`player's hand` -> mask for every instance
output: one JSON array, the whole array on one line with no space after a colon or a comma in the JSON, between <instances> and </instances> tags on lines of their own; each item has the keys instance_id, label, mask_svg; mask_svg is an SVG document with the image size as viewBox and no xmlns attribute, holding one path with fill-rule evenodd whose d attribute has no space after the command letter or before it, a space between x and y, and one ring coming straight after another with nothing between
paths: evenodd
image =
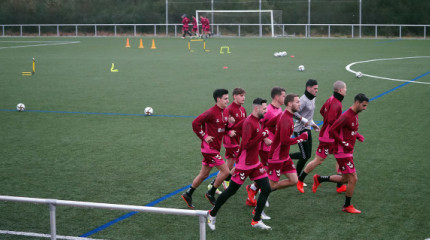
<instances>
[{"instance_id":1,"label":"player's hand","mask_svg":"<svg viewBox=\"0 0 430 240\"><path fill-rule=\"evenodd\" d=\"M308 138L308 133L307 132L303 132L299 137L301 139L303 140L301 141L306 141Z\"/></svg>"},{"instance_id":2,"label":"player's hand","mask_svg":"<svg viewBox=\"0 0 430 240\"><path fill-rule=\"evenodd\" d=\"M312 126L316 132L319 132L320 130L319 126L315 124L312 125Z\"/></svg>"},{"instance_id":3,"label":"player's hand","mask_svg":"<svg viewBox=\"0 0 430 240\"><path fill-rule=\"evenodd\" d=\"M364 136L358 133L357 134L356 136L358 141L363 142L364 142L365 139Z\"/></svg>"},{"instance_id":4,"label":"player's hand","mask_svg":"<svg viewBox=\"0 0 430 240\"><path fill-rule=\"evenodd\" d=\"M268 138L264 138L263 140L266 145L269 146L272 144L272 140L271 140Z\"/></svg>"},{"instance_id":5,"label":"player's hand","mask_svg":"<svg viewBox=\"0 0 430 240\"><path fill-rule=\"evenodd\" d=\"M205 142L209 143L213 142L214 137L210 136L207 136L204 140L205 140Z\"/></svg>"},{"instance_id":6,"label":"player's hand","mask_svg":"<svg viewBox=\"0 0 430 240\"><path fill-rule=\"evenodd\" d=\"M230 130L228 134L230 136L228 137L232 137L236 136L236 131L234 130Z\"/></svg>"},{"instance_id":7,"label":"player's hand","mask_svg":"<svg viewBox=\"0 0 430 240\"><path fill-rule=\"evenodd\" d=\"M233 116L229 116L228 121L229 123L234 124L235 122L235 120Z\"/></svg>"}]
</instances>

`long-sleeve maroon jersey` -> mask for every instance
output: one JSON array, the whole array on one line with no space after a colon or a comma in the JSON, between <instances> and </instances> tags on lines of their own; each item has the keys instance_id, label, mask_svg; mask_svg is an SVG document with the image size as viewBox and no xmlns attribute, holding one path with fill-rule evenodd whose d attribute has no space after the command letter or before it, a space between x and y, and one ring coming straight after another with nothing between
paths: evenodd
<instances>
[{"instance_id":1,"label":"long-sleeve maroon jersey","mask_svg":"<svg viewBox=\"0 0 430 240\"><path fill-rule=\"evenodd\" d=\"M201 151L205 153L219 153L221 146L221 142L224 134L227 128L228 118L228 114L226 109L222 109L215 105L201 114L192 122L192 126L193 130L196 134L202 141L201 147ZM214 137L212 142L208 144L204 139L208 136Z\"/></svg>"},{"instance_id":2,"label":"long-sleeve maroon jersey","mask_svg":"<svg viewBox=\"0 0 430 240\"><path fill-rule=\"evenodd\" d=\"M235 119L235 123L231 126L232 130L236 130L236 134L233 138L228 135L229 131L225 133L224 139L223 140L223 144L225 148L233 148L239 146L242 133L242 124L246 117L246 112L245 108L241 105L234 102L232 102L227 108L228 115L234 118Z\"/></svg>"},{"instance_id":3,"label":"long-sleeve maroon jersey","mask_svg":"<svg viewBox=\"0 0 430 240\"><path fill-rule=\"evenodd\" d=\"M254 168L260 164L259 159L259 154L260 144L263 139L268 136L268 130L263 130L259 119L252 115L250 115L244 120L242 128L242 140L239 155L238 162L236 168L244 170Z\"/></svg>"},{"instance_id":4,"label":"long-sleeve maroon jersey","mask_svg":"<svg viewBox=\"0 0 430 240\"><path fill-rule=\"evenodd\" d=\"M185 16L182 20L183 28L184 30L188 30L189 26L189 24L190 20L186 17Z\"/></svg>"},{"instance_id":5,"label":"long-sleeve maroon jersey","mask_svg":"<svg viewBox=\"0 0 430 240\"><path fill-rule=\"evenodd\" d=\"M263 123L263 128L267 128L269 130L269 134L268 139L273 140L275 134L276 126L276 120L275 119L282 113L282 109L280 107L278 108L274 107L272 104L268 104L270 105L267 105L267 111L264 116L264 117L261 121L262 125ZM260 149L267 152L269 152L271 147L266 145L263 141ZM269 123L274 122L270 120L275 120L274 125Z\"/></svg>"},{"instance_id":6,"label":"long-sleeve maroon jersey","mask_svg":"<svg viewBox=\"0 0 430 240\"><path fill-rule=\"evenodd\" d=\"M349 109L342 114L334 123L331 127L329 131L330 137L334 139L336 144L335 152L335 157L351 157L353 153L356 140L359 135L358 131L359 123L358 118L358 114L354 112L350 107ZM348 143L347 149L342 142Z\"/></svg>"},{"instance_id":7,"label":"long-sleeve maroon jersey","mask_svg":"<svg viewBox=\"0 0 430 240\"><path fill-rule=\"evenodd\" d=\"M342 113L342 104L340 100L333 96L331 96L324 104L320 109L320 113L323 117L323 125L320 130L319 139L320 142L329 143L333 143L334 139L330 138L329 133L330 128L333 124L339 117Z\"/></svg>"}]
</instances>

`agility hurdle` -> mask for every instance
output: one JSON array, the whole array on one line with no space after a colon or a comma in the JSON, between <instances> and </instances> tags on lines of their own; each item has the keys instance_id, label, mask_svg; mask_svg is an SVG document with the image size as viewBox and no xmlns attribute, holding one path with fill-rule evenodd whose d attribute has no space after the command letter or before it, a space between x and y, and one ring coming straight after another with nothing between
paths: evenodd
<instances>
[{"instance_id":1,"label":"agility hurdle","mask_svg":"<svg viewBox=\"0 0 430 240\"><path fill-rule=\"evenodd\" d=\"M194 42L203 42L203 49L205 52L209 52L211 50L207 50L206 47L206 41L203 39L190 39L188 42L188 49L190 52L194 52L195 51L191 49L191 43Z\"/></svg>"},{"instance_id":2,"label":"agility hurdle","mask_svg":"<svg viewBox=\"0 0 430 240\"><path fill-rule=\"evenodd\" d=\"M42 204L49 205L50 216L50 220L51 240L57 240L56 229L56 206L65 206L85 208L93 208L115 210L123 210L150 213L193 216L199 217L199 222L200 240L206 240L206 224L208 213L208 211L167 208L151 207L131 205L111 204L106 203L86 202L76 201L62 200L52 199L34 198L11 196L6 196L0 195L0 201L20 202L25 203Z\"/></svg>"}]
</instances>

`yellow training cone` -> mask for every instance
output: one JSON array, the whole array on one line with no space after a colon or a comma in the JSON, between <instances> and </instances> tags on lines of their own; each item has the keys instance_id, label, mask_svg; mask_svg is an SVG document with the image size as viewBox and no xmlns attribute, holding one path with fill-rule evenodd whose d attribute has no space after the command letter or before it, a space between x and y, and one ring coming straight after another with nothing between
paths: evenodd
<instances>
[{"instance_id":1,"label":"yellow training cone","mask_svg":"<svg viewBox=\"0 0 430 240\"><path fill-rule=\"evenodd\" d=\"M130 48L129 38L127 38L126 43L126 48Z\"/></svg>"},{"instance_id":2,"label":"yellow training cone","mask_svg":"<svg viewBox=\"0 0 430 240\"><path fill-rule=\"evenodd\" d=\"M152 40L152 44L151 49L157 49L156 45L155 47L155 42L153 38Z\"/></svg>"},{"instance_id":3,"label":"yellow training cone","mask_svg":"<svg viewBox=\"0 0 430 240\"><path fill-rule=\"evenodd\" d=\"M142 49L144 48L142 39L140 39L140 43L139 48L143 48Z\"/></svg>"}]
</instances>

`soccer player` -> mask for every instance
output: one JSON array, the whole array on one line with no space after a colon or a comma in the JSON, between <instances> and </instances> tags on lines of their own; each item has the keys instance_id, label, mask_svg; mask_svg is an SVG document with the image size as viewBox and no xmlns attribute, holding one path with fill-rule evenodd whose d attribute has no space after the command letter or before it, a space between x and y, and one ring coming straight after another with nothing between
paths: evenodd
<instances>
[{"instance_id":1,"label":"soccer player","mask_svg":"<svg viewBox=\"0 0 430 240\"><path fill-rule=\"evenodd\" d=\"M239 158L229 186L218 198L214 207L209 211L208 220L208 225L211 230L215 230L215 222L217 213L223 204L232 196L233 196L248 177L253 181L257 182L261 189L261 193L258 198L257 205L253 212L254 216L251 222L251 227L269 230L272 228L262 223L263 211L267 198L271 192L267 174L258 157L258 153L262 139L267 138L269 132L267 129L263 129L260 123L260 119L264 116L267 106L267 101L257 97L253 102L253 108L252 112L245 120L243 124L243 132ZM264 215L266 219L271 219L266 215Z\"/></svg>"},{"instance_id":2,"label":"soccer player","mask_svg":"<svg viewBox=\"0 0 430 240\"><path fill-rule=\"evenodd\" d=\"M198 29L197 22L195 16L192 16L192 34L197 37L198 37Z\"/></svg>"},{"instance_id":3,"label":"soccer player","mask_svg":"<svg viewBox=\"0 0 430 240\"><path fill-rule=\"evenodd\" d=\"M292 160L289 155L290 146L308 140L308 134L305 130L299 137L291 138L294 131L294 123L293 119L294 113L300 109L300 100L298 95L294 94L288 94L285 98L285 102L286 109L278 119L276 125L276 130L269 155L269 159L268 174L272 191L295 185L298 181L297 172ZM280 175L284 175L288 178L280 181Z\"/></svg>"},{"instance_id":4,"label":"soccer player","mask_svg":"<svg viewBox=\"0 0 430 240\"><path fill-rule=\"evenodd\" d=\"M342 113L342 101L345 95L347 90L346 85L343 81L336 81L333 86L334 91L333 95L324 103L320 110L320 113L323 117L323 125L320 131L319 136L319 145L317 149L315 158L310 162L306 166L304 170L300 173L297 185L298 192L304 193L303 184L305 177L313 170L319 165L322 164L329 154L333 154L334 143L334 139L330 138L329 133L329 129ZM337 192L343 192L347 189L343 184L337 187Z\"/></svg>"},{"instance_id":5,"label":"soccer player","mask_svg":"<svg viewBox=\"0 0 430 240\"><path fill-rule=\"evenodd\" d=\"M334 151L334 155L339 166L342 176L337 175L329 176L321 176L317 174L314 175L314 180L313 189L317 189L321 183L326 181L339 183L348 183L345 198L345 202L342 211L349 213L354 213L358 214L362 212L354 208L354 206L350 204L357 180L357 175L353 159L354 148L356 140L363 142L364 138L358 131L359 123L358 118L358 114L367 108L369 100L364 94L360 93L355 96L354 100L354 104L337 119L332 126L329 131L330 136L335 140L336 147Z\"/></svg>"},{"instance_id":6,"label":"soccer player","mask_svg":"<svg viewBox=\"0 0 430 240\"><path fill-rule=\"evenodd\" d=\"M319 127L314 123L313 118L315 107L315 98L317 94L318 90L318 84L317 80L310 79L306 82L306 86L305 93L300 98L300 108L298 112L294 113L295 118L299 120L294 127L294 136L296 137L305 132L309 133L308 134L308 140L298 144L300 152L293 153L289 154L292 159L299 159L299 160L296 166L297 174L300 175L307 161L311 157L312 149L312 142L311 127L313 127L315 131L319 132Z\"/></svg>"},{"instance_id":7,"label":"soccer player","mask_svg":"<svg viewBox=\"0 0 430 240\"><path fill-rule=\"evenodd\" d=\"M216 103L216 104L197 117L192 123L193 130L202 141L201 146L201 152L203 156L202 165L200 172L193 181L190 188L186 192L182 194L182 198L190 208L194 208L192 201L192 195L195 190L208 176L213 167L216 167L219 171L218 177L217 177L213 187L204 195L213 206L215 203L215 191L229 174L229 170L220 154L221 142L223 136L226 130L228 130L228 115L225 109L229 103L228 90L224 89L216 89L213 93L213 97Z\"/></svg>"},{"instance_id":8,"label":"soccer player","mask_svg":"<svg viewBox=\"0 0 430 240\"><path fill-rule=\"evenodd\" d=\"M261 122L264 128L266 124L270 121L276 121L277 116L282 113L281 107L284 103L286 92L284 88L279 87L275 87L271 89L271 94L272 102L267 107L267 111L263 119L259 122ZM261 143L261 147L259 152L260 160L263 165L267 171L268 165L268 157L270 149L270 145L274 137L276 125L271 125L273 126L267 128L269 131L269 136L265 141ZM248 197L246 201L246 205L251 206L256 206L257 202L254 198L258 191L258 185L254 183L245 187L248 193Z\"/></svg>"},{"instance_id":9,"label":"soccer player","mask_svg":"<svg viewBox=\"0 0 430 240\"><path fill-rule=\"evenodd\" d=\"M187 33L188 34L191 36L191 34L189 30L189 24L190 20L187 18L186 14L184 14L181 16L182 20L182 25L183 23L182 30L183 35L182 38L184 39Z\"/></svg>"},{"instance_id":10,"label":"soccer player","mask_svg":"<svg viewBox=\"0 0 430 240\"><path fill-rule=\"evenodd\" d=\"M202 16L200 16L200 21L202 25L202 31L203 37L208 38L208 35L210 35L210 28L209 19Z\"/></svg>"}]
</instances>

